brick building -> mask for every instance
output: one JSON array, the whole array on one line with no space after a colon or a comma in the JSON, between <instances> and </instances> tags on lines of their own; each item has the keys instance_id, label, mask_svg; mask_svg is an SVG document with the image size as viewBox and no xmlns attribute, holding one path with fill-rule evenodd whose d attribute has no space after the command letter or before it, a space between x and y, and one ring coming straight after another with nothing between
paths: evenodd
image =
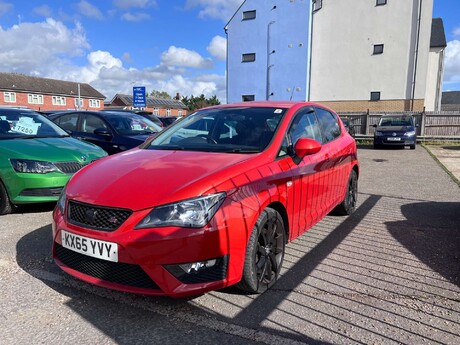
<instances>
[{"instance_id":1,"label":"brick building","mask_svg":"<svg viewBox=\"0 0 460 345\"><path fill-rule=\"evenodd\" d=\"M184 103L179 100L179 94L173 99L163 99L151 97L146 98L147 107L141 110L149 111L158 116L183 116L187 115L187 107ZM111 101L106 103L105 106L106 109L133 109L133 96L124 94L116 94Z\"/></svg>"},{"instance_id":2,"label":"brick building","mask_svg":"<svg viewBox=\"0 0 460 345\"><path fill-rule=\"evenodd\" d=\"M9 106L22 106L37 110L64 110L71 109L98 110L103 109L105 96L88 84L75 82L36 77L13 73L4 73L0 72L0 105Z\"/></svg>"}]
</instances>

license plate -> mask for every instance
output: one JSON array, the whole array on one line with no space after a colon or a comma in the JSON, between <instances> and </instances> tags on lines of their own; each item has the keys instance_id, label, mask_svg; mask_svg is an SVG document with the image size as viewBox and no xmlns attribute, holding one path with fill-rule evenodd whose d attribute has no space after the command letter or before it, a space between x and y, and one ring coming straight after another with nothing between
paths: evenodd
<instances>
[{"instance_id":1,"label":"license plate","mask_svg":"<svg viewBox=\"0 0 460 345\"><path fill-rule=\"evenodd\" d=\"M62 230L61 231L61 236L62 246L73 251L86 255L97 258L109 261L118 262L118 246L116 243L98 240L78 235Z\"/></svg>"},{"instance_id":2,"label":"license plate","mask_svg":"<svg viewBox=\"0 0 460 345\"><path fill-rule=\"evenodd\" d=\"M401 138L397 137L388 137L387 140L390 141L401 141Z\"/></svg>"}]
</instances>

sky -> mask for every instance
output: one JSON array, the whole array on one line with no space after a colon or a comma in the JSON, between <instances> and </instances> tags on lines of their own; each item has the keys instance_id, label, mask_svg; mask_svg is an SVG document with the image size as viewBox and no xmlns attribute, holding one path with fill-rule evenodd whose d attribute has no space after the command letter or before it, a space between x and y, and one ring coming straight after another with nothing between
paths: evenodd
<instances>
[{"instance_id":1,"label":"sky","mask_svg":"<svg viewBox=\"0 0 460 345\"><path fill-rule=\"evenodd\" d=\"M16 0L0 0L0 71L20 73L34 76L88 83L106 96L109 102L117 93L132 94L132 86L145 86L147 91L165 91L171 95L196 96L203 94L207 97L215 96L225 104L226 70L226 38L224 27L243 0ZM460 0L434 0L433 17L443 18L447 42L443 91L460 91Z\"/></svg>"}]
</instances>

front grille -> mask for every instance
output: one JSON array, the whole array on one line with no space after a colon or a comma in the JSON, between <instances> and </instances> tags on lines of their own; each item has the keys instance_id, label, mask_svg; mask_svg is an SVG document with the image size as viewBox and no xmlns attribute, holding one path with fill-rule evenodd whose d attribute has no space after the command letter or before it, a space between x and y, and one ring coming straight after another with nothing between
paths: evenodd
<instances>
[{"instance_id":1,"label":"front grille","mask_svg":"<svg viewBox=\"0 0 460 345\"><path fill-rule=\"evenodd\" d=\"M59 197L63 188L61 187L57 187L59 188L43 188L25 189L21 191L20 196L37 197Z\"/></svg>"},{"instance_id":2,"label":"front grille","mask_svg":"<svg viewBox=\"0 0 460 345\"><path fill-rule=\"evenodd\" d=\"M74 161L71 161L67 162L57 162L53 164L62 172L66 174L72 174L76 172L89 163L81 163Z\"/></svg>"},{"instance_id":3,"label":"front grille","mask_svg":"<svg viewBox=\"0 0 460 345\"><path fill-rule=\"evenodd\" d=\"M68 221L73 224L86 227L97 230L109 232L115 231L118 227L122 225L127 218L132 214L132 210L98 206L77 202L70 200L68 207Z\"/></svg>"},{"instance_id":4,"label":"front grille","mask_svg":"<svg viewBox=\"0 0 460 345\"><path fill-rule=\"evenodd\" d=\"M57 243L55 243L55 255L61 262L70 268L87 275L106 281L132 287L158 290L159 288L142 269L140 266L132 264L112 262L99 259L75 252L64 247Z\"/></svg>"}]
</instances>

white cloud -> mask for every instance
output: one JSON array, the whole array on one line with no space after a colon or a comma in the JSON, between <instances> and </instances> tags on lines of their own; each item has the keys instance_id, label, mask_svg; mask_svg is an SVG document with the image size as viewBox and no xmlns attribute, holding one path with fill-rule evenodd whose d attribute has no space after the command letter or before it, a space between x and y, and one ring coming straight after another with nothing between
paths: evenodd
<instances>
[{"instance_id":1,"label":"white cloud","mask_svg":"<svg viewBox=\"0 0 460 345\"><path fill-rule=\"evenodd\" d=\"M144 8L154 6L157 4L155 0L114 0L113 3L116 7L124 9L133 8Z\"/></svg>"},{"instance_id":2,"label":"white cloud","mask_svg":"<svg viewBox=\"0 0 460 345\"><path fill-rule=\"evenodd\" d=\"M42 6L37 7L33 9L33 12L37 14L46 18L51 17L52 13L52 11L50 7L46 5L42 5Z\"/></svg>"},{"instance_id":3,"label":"white cloud","mask_svg":"<svg viewBox=\"0 0 460 345\"><path fill-rule=\"evenodd\" d=\"M10 3L8 3L0 1L0 15L2 15L10 11L13 7L14 6Z\"/></svg>"},{"instance_id":4,"label":"white cloud","mask_svg":"<svg viewBox=\"0 0 460 345\"><path fill-rule=\"evenodd\" d=\"M124 20L130 22L139 22L141 21L150 19L150 15L146 13L140 13L142 12L136 13L125 12L121 17Z\"/></svg>"},{"instance_id":5,"label":"white cloud","mask_svg":"<svg viewBox=\"0 0 460 345\"><path fill-rule=\"evenodd\" d=\"M184 8L189 9L197 7L201 8L199 13L200 18L205 18L207 17L215 19L220 19L225 22L228 22L238 8L243 2L242 0L187 0Z\"/></svg>"},{"instance_id":6,"label":"white cloud","mask_svg":"<svg viewBox=\"0 0 460 345\"><path fill-rule=\"evenodd\" d=\"M85 0L81 0L77 5L77 9L79 13L87 17L98 19L103 19L103 17L102 13L98 8L87 1Z\"/></svg>"},{"instance_id":7,"label":"white cloud","mask_svg":"<svg viewBox=\"0 0 460 345\"><path fill-rule=\"evenodd\" d=\"M178 48L174 46L170 46L166 52L163 52L161 57L162 63L168 66L177 66L199 68L212 68L213 62L209 59L205 59L199 54L197 52L188 50L184 48Z\"/></svg>"},{"instance_id":8,"label":"white cloud","mask_svg":"<svg viewBox=\"0 0 460 345\"><path fill-rule=\"evenodd\" d=\"M207 49L211 55L215 57L220 60L224 61L226 60L227 44L227 39L221 36L215 36L211 41Z\"/></svg>"},{"instance_id":9,"label":"white cloud","mask_svg":"<svg viewBox=\"0 0 460 345\"><path fill-rule=\"evenodd\" d=\"M445 58L444 79L444 84L456 83L460 83L460 40L454 40L449 42L448 41L445 51Z\"/></svg>"},{"instance_id":10,"label":"white cloud","mask_svg":"<svg viewBox=\"0 0 460 345\"><path fill-rule=\"evenodd\" d=\"M460 27L458 27L454 29L453 33L454 37L460 37Z\"/></svg>"}]
</instances>

